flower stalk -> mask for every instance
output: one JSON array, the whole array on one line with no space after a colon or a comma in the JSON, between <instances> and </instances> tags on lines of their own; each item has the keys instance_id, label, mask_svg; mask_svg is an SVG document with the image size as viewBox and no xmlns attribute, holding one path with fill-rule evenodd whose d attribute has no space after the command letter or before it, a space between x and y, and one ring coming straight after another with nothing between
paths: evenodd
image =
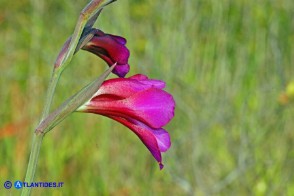
<instances>
[{"instance_id":1,"label":"flower stalk","mask_svg":"<svg viewBox=\"0 0 294 196\"><path fill-rule=\"evenodd\" d=\"M25 178L25 182L30 183L34 181L34 178L38 161L40 150L45 133L55 126L50 126L55 122L55 125L61 122L60 115L55 113L57 117L54 119L58 122L53 121L44 121L47 123L45 127L43 121L47 118L50 111L51 105L54 95L57 84L61 75L63 71L71 61L78 45L86 44L84 43L79 44L81 36L85 29L85 27L90 28L92 27L102 9L107 5L115 1L116 0L107 0L109 1L101 0L92 0L82 11L79 18L74 31L71 41L67 50L63 58L58 67L54 67L49 84L42 114L40 121L40 125L44 125L43 129L47 128L46 132L44 131L35 131L33 135L31 151L29 161ZM22 196L28 196L31 192L31 188L26 188L24 187L22 191ZM109 73L106 75L104 74L102 78L107 77ZM112 70L114 66L113 67L108 70Z\"/></svg>"},{"instance_id":2,"label":"flower stalk","mask_svg":"<svg viewBox=\"0 0 294 196\"><path fill-rule=\"evenodd\" d=\"M31 151L29 159L29 161L25 178L25 182L29 182L29 183L34 181L34 178L38 161L40 150L42 143L44 135L43 133L39 134L35 133L33 135ZM49 113L54 94L61 72L55 72L55 70L53 70L53 71L49 85L47 91L47 95L45 101L43 112L41 118L41 122ZM25 196L30 195L31 189L32 188L23 188L22 194L20 195Z\"/></svg>"},{"instance_id":3,"label":"flower stalk","mask_svg":"<svg viewBox=\"0 0 294 196\"><path fill-rule=\"evenodd\" d=\"M175 102L172 95L165 91L165 82L160 80L150 79L141 73L127 78L124 77L129 71L130 67L128 61L130 53L126 45L127 40L119 36L105 33L98 29L92 27L104 7L116 0L92 0L81 12L72 36L70 36L64 44L55 62L48 88L44 106L40 121L33 135L31 152L25 179L25 183L33 183L42 142L45 135L73 112L81 112L98 114L114 120L125 126L135 133L147 148L158 163L161 170L163 166L161 153L165 152L171 147L171 142L169 134L163 127L169 123L174 116ZM51 106L54 96L57 84L62 73L68 66L74 55L81 49L90 52L98 56L106 62L110 68L104 72L101 76L86 86L74 95L69 98L54 111L50 113ZM31 188L24 187L21 194L25 196L30 195ZM112 72L120 78L106 80L107 76Z\"/></svg>"}]
</instances>

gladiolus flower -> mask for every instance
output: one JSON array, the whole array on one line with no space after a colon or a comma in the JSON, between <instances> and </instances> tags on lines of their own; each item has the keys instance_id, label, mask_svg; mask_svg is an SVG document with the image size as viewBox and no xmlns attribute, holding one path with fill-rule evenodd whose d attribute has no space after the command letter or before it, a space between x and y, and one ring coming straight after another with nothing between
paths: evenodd
<instances>
[{"instance_id":1,"label":"gladiolus flower","mask_svg":"<svg viewBox=\"0 0 294 196\"><path fill-rule=\"evenodd\" d=\"M81 49L86 50L100 57L101 58L110 66L115 63L118 65L114 68L113 73L114 73L120 77L124 77L129 71L129 67L128 60L130 53L126 46L125 47L126 42L127 42L125 38L119 36L108 34L106 34L100 30L96 29L92 29L94 30L94 37L86 44Z\"/></svg>"},{"instance_id":2,"label":"gladiolus flower","mask_svg":"<svg viewBox=\"0 0 294 196\"><path fill-rule=\"evenodd\" d=\"M94 35L89 42L84 45L82 49L90 52L100 57L110 66L116 63L116 67L111 71L119 77L124 77L128 73L130 68L128 63L128 59L130 55L130 53L128 49L125 45L127 41L125 38L116 35L106 34L100 30L96 29L91 29L89 32L93 33ZM55 67L59 67L63 60L68 49L71 40L71 36L65 43L57 58L55 63ZM87 35L83 35L85 36L80 39L82 40ZM75 52L79 51L77 49Z\"/></svg>"},{"instance_id":3,"label":"gladiolus flower","mask_svg":"<svg viewBox=\"0 0 294 196\"><path fill-rule=\"evenodd\" d=\"M105 116L123 124L135 133L149 150L158 163L161 169L163 168L161 152L166 152L170 147L171 143L169 133L161 127L165 126L174 116L175 103L172 95L164 91L165 84L163 81L150 79L147 76L138 74L128 78L117 78L104 81L102 85L95 95L86 103L76 111L99 114Z\"/></svg>"}]
</instances>

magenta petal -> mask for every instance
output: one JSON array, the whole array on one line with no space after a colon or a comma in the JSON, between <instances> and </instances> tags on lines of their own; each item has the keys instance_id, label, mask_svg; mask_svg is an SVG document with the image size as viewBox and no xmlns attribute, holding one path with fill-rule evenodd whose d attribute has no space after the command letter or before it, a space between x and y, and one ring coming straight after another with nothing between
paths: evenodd
<instances>
[{"instance_id":1,"label":"magenta petal","mask_svg":"<svg viewBox=\"0 0 294 196\"><path fill-rule=\"evenodd\" d=\"M127 64L129 56L129 52L127 48L123 45L122 45L114 39L109 35L106 34L105 36L97 37L96 36L91 39L89 43L86 44L83 48L83 49L88 50L89 48L93 48L89 51L97 55L97 53L101 53L101 49L103 49L105 51L105 55L110 57L113 61L113 63L117 62L119 64ZM97 51L96 53L95 51L95 47Z\"/></svg>"},{"instance_id":2,"label":"magenta petal","mask_svg":"<svg viewBox=\"0 0 294 196\"><path fill-rule=\"evenodd\" d=\"M162 89L165 88L165 82L164 82L160 80L149 79L147 80L141 80L140 82L144 84L152 86L156 88Z\"/></svg>"},{"instance_id":3,"label":"magenta petal","mask_svg":"<svg viewBox=\"0 0 294 196\"><path fill-rule=\"evenodd\" d=\"M113 73L122 78L126 76L125 75L129 72L130 68L131 67L127 64L123 65L119 64L117 64L113 70L112 73ZM103 52L99 53L96 54L101 58L110 66L114 64L115 63L117 62L113 62L113 60L109 57L108 56L103 54ZM92 51L92 49L87 50L90 52L96 53L97 51L96 49Z\"/></svg>"},{"instance_id":4,"label":"magenta petal","mask_svg":"<svg viewBox=\"0 0 294 196\"><path fill-rule=\"evenodd\" d=\"M127 43L127 40L124 38L120 36L114 35L109 34L111 37L121 44L124 45Z\"/></svg>"},{"instance_id":5,"label":"magenta petal","mask_svg":"<svg viewBox=\"0 0 294 196\"><path fill-rule=\"evenodd\" d=\"M126 119L113 116L107 116L121 123L132 130L140 139L149 150L155 159L158 161L161 170L163 168L162 159L159 145L158 144L157 139L153 133L153 132L148 129L145 129L148 127L144 126L141 126L133 123L132 120L126 120Z\"/></svg>"},{"instance_id":6,"label":"magenta petal","mask_svg":"<svg viewBox=\"0 0 294 196\"><path fill-rule=\"evenodd\" d=\"M171 144L169 133L165 130L161 128L157 129L152 129L154 128L149 127L143 123L140 122L133 119L128 121L134 122L132 123L137 125L149 131L152 132L155 137L157 141L157 143L161 152L165 152L170 148Z\"/></svg>"},{"instance_id":7,"label":"magenta petal","mask_svg":"<svg viewBox=\"0 0 294 196\"><path fill-rule=\"evenodd\" d=\"M129 77L129 79L143 80L147 80L149 78L145 75L141 74L136 74L134 75Z\"/></svg>"},{"instance_id":8,"label":"magenta petal","mask_svg":"<svg viewBox=\"0 0 294 196\"><path fill-rule=\"evenodd\" d=\"M152 130L153 133L157 140L159 147L159 148L161 152L165 152L170 148L171 144L169 133L163 129L160 129L156 130Z\"/></svg>"},{"instance_id":9,"label":"magenta petal","mask_svg":"<svg viewBox=\"0 0 294 196\"><path fill-rule=\"evenodd\" d=\"M138 93L131 97L127 99L123 100L125 105L129 107L130 111L127 111L132 117L141 121L145 123L153 128L160 128L167 124L174 116L174 111L175 103L172 96L168 93L160 89L151 88L149 89Z\"/></svg>"},{"instance_id":10,"label":"magenta petal","mask_svg":"<svg viewBox=\"0 0 294 196\"><path fill-rule=\"evenodd\" d=\"M139 81L144 84L152 86L158 88L162 89L165 88L165 82L160 80L150 79L148 79L148 77L142 74L138 74L134 75L128 78L131 79L135 79Z\"/></svg>"},{"instance_id":11,"label":"magenta petal","mask_svg":"<svg viewBox=\"0 0 294 196\"><path fill-rule=\"evenodd\" d=\"M119 96L123 98L126 98L131 96L138 92L139 92L147 89L151 87L149 85L145 85L135 80L123 78L114 78L116 79L111 79L107 81L106 80L95 95L96 96L107 94Z\"/></svg>"},{"instance_id":12,"label":"magenta petal","mask_svg":"<svg viewBox=\"0 0 294 196\"><path fill-rule=\"evenodd\" d=\"M160 128L167 124L174 116L174 111L175 103L172 96L163 90L154 88L152 88L139 92L125 99L120 100L116 101L106 101L108 102L97 101L97 99L92 99L87 105L86 111L99 114L106 115L112 115L119 116L127 118L131 117L144 123L153 128Z\"/></svg>"},{"instance_id":13,"label":"magenta petal","mask_svg":"<svg viewBox=\"0 0 294 196\"><path fill-rule=\"evenodd\" d=\"M129 66L128 61L130 54L130 53L128 49L125 45L127 40L122 37L114 35L106 34L101 31L97 29L96 28L94 37L84 46L81 49L86 50L100 57L101 58L110 66L115 63L118 65L114 68L113 73L114 73L120 77L124 77L129 71Z\"/></svg>"},{"instance_id":14,"label":"magenta petal","mask_svg":"<svg viewBox=\"0 0 294 196\"><path fill-rule=\"evenodd\" d=\"M130 68L129 64L124 64L126 65L117 65L112 72L118 76L122 78L126 76L125 75L129 72Z\"/></svg>"},{"instance_id":15,"label":"magenta petal","mask_svg":"<svg viewBox=\"0 0 294 196\"><path fill-rule=\"evenodd\" d=\"M104 94L109 94L117 96L124 98L134 95L136 93L147 89L153 87L159 88L165 86L165 82L158 80L150 80L138 80L133 78L135 77L131 77L129 78L118 78L112 79L105 81L98 91L95 96L101 95Z\"/></svg>"},{"instance_id":16,"label":"magenta petal","mask_svg":"<svg viewBox=\"0 0 294 196\"><path fill-rule=\"evenodd\" d=\"M128 41L124 38L123 37L111 34L107 34L110 36L118 42L123 45L125 45L127 42ZM99 29L93 29L95 33L96 36L103 36L108 35L106 34L102 31Z\"/></svg>"}]
</instances>

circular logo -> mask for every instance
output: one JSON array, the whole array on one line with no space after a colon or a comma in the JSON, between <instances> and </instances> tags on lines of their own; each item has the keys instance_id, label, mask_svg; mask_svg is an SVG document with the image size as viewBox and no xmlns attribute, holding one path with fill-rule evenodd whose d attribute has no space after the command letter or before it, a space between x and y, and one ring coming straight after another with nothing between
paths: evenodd
<instances>
[{"instance_id":1,"label":"circular logo","mask_svg":"<svg viewBox=\"0 0 294 196\"><path fill-rule=\"evenodd\" d=\"M18 189L22 188L23 185L21 181L16 181L14 182L14 186L17 190Z\"/></svg>"},{"instance_id":2,"label":"circular logo","mask_svg":"<svg viewBox=\"0 0 294 196\"><path fill-rule=\"evenodd\" d=\"M12 185L11 181L7 181L4 183L4 187L7 189L9 189L13 186Z\"/></svg>"}]
</instances>

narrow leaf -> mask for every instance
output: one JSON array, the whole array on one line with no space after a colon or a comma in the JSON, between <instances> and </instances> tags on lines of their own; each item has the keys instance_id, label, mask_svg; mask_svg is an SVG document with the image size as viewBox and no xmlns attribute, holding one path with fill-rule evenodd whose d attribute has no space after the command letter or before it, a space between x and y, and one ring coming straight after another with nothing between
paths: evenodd
<instances>
[{"instance_id":1,"label":"narrow leaf","mask_svg":"<svg viewBox=\"0 0 294 196\"><path fill-rule=\"evenodd\" d=\"M103 82L111 72L117 64L115 63L98 78L86 86L77 93L65 101L61 106L51 113L42 121L36 129L36 133L44 134L51 130L53 128L73 112L79 107L91 98L98 90Z\"/></svg>"}]
</instances>

